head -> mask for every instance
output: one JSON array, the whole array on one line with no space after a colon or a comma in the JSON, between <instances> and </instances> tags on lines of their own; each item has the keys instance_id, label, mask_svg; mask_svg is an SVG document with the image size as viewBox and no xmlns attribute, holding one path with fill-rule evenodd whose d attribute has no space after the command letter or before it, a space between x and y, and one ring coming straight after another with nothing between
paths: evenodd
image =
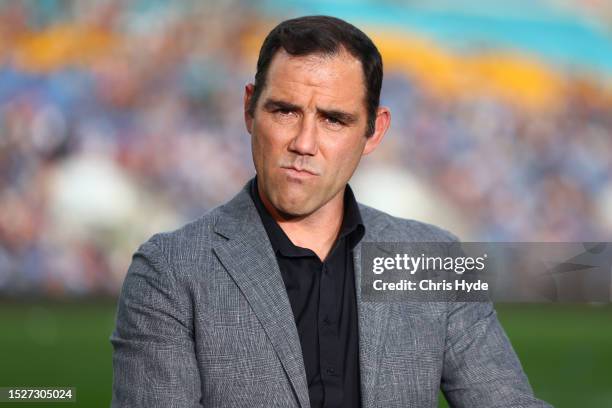
<instances>
[{"instance_id":1,"label":"head","mask_svg":"<svg viewBox=\"0 0 612 408\"><path fill-rule=\"evenodd\" d=\"M390 114L389 109L378 106L382 81L382 59L374 44L366 35L355 27L337 18L322 16L309 16L285 21L273 29L266 38L260 51L254 84L246 85L244 102L246 127L252 137L253 158L263 199L284 215L298 217L309 215L333 200L341 200L344 187L354 172L362 156L371 152L378 146L389 126Z\"/></svg>"}]
</instances>

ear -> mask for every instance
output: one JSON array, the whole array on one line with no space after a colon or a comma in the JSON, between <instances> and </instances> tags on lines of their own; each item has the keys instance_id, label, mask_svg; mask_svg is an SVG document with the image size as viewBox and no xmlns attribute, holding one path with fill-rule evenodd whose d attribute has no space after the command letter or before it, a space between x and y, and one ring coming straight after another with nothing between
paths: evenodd
<instances>
[{"instance_id":1,"label":"ear","mask_svg":"<svg viewBox=\"0 0 612 408\"><path fill-rule=\"evenodd\" d=\"M250 102L254 92L254 84L249 83L245 86L244 103L244 116L246 128L250 135L252 131L253 121L253 116L249 114L249 108Z\"/></svg>"},{"instance_id":2,"label":"ear","mask_svg":"<svg viewBox=\"0 0 612 408\"><path fill-rule=\"evenodd\" d=\"M364 148L363 155L366 155L374 151L381 142L390 125L391 116L390 110L386 107L381 106L377 110L374 133L368 137Z\"/></svg>"}]
</instances>

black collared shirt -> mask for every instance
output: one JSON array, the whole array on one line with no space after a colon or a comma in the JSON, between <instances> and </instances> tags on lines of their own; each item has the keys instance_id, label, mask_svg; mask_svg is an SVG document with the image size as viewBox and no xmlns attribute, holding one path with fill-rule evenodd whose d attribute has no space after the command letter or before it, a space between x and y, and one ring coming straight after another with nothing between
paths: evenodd
<instances>
[{"instance_id":1,"label":"black collared shirt","mask_svg":"<svg viewBox=\"0 0 612 408\"><path fill-rule=\"evenodd\" d=\"M344 199L344 215L338 238L323 263L312 250L295 246L266 209L258 194L257 179L251 180L250 193L258 211L275 253L291 305L299 335L309 390L310 403L313 408L354 408L360 406L359 342L353 259L352 250L363 237L365 230L354 194L347 184Z\"/></svg>"}]
</instances>

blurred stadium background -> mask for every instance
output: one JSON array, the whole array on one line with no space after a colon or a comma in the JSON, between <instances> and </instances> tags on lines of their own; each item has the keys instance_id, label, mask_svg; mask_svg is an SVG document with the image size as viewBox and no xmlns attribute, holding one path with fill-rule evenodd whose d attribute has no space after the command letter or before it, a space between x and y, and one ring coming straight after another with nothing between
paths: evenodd
<instances>
[{"instance_id":1,"label":"blurred stadium background","mask_svg":"<svg viewBox=\"0 0 612 408\"><path fill-rule=\"evenodd\" d=\"M612 230L612 2L607 0L542 0L488 1L484 0L288 1L138 1L0 0L0 386L47 385L77 386L78 406L109 406L112 375L109 336L113 326L116 298L133 251L154 232L173 229L231 197L253 174L249 139L242 122L243 85L252 80L258 48L266 32L283 19L304 14L330 14L349 20L374 38L384 57L385 73L382 102L392 109L392 129L378 152L367 157L351 182L359 200L395 214L440 224L468 240L517 241L610 241ZM538 395L559 407L612 407L612 382L608 373L612 357L612 309L606 305L498 305L499 314Z\"/></svg>"}]
</instances>

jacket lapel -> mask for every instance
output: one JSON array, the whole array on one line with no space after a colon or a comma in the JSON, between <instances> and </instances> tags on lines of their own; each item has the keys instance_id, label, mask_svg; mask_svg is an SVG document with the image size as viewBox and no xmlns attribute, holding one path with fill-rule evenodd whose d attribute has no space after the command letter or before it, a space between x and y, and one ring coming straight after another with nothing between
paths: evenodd
<instances>
[{"instance_id":1,"label":"jacket lapel","mask_svg":"<svg viewBox=\"0 0 612 408\"><path fill-rule=\"evenodd\" d=\"M356 296L358 309L359 351L362 401L362 408L374 407L377 399L378 377L382 357L384 350L384 342L388 328L389 315L389 308L387 304L380 302L363 301L361 291L361 277L363 272L361 262L361 250L363 242L380 242L379 235L383 226L368 222L363 211L366 233L360 243L355 246L353 254L355 279Z\"/></svg>"},{"instance_id":2,"label":"jacket lapel","mask_svg":"<svg viewBox=\"0 0 612 408\"><path fill-rule=\"evenodd\" d=\"M255 207L248 193L248 184L238 195L222 208L221 216L215 226L215 231L228 240L215 242L213 247L217 256L243 293L262 325L279 358L302 408L310 407L307 383L299 338L292 311L275 255Z\"/></svg>"}]
</instances>

